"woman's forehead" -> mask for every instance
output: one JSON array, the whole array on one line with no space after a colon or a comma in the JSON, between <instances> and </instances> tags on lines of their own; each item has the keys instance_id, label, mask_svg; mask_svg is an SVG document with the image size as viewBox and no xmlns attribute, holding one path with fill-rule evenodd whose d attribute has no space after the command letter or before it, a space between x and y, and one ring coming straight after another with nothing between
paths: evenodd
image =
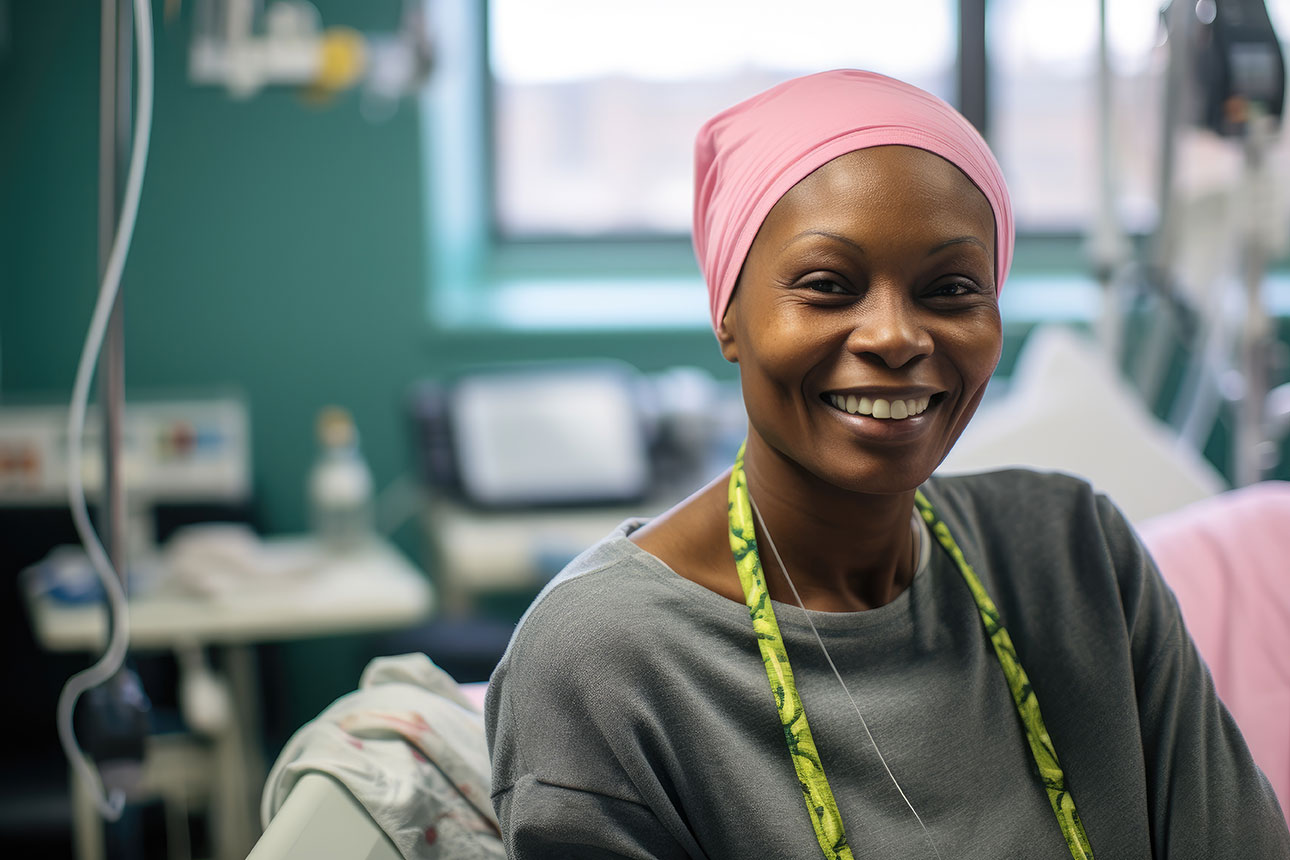
<instances>
[{"instance_id":1,"label":"woman's forehead","mask_svg":"<svg viewBox=\"0 0 1290 860\"><path fill-rule=\"evenodd\" d=\"M845 223L861 210L868 214L932 214L937 224L975 233L990 247L994 247L994 213L986 197L959 168L937 154L907 146L883 146L852 151L826 163L793 186L771 209L762 232L780 233L785 229L810 229L802 225Z\"/></svg>"}]
</instances>

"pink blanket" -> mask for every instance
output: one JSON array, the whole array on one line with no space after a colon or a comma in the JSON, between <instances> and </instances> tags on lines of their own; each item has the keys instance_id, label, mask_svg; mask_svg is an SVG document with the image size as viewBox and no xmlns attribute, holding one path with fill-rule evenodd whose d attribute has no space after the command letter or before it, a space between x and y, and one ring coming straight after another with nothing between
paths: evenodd
<instances>
[{"instance_id":1,"label":"pink blanket","mask_svg":"<svg viewBox=\"0 0 1290 860\"><path fill-rule=\"evenodd\" d=\"M1187 627L1211 671L1219 695L1239 725L1254 758L1276 791L1283 811L1290 820L1290 482L1266 482L1204 500L1142 524L1140 534L1178 600Z\"/></svg>"}]
</instances>

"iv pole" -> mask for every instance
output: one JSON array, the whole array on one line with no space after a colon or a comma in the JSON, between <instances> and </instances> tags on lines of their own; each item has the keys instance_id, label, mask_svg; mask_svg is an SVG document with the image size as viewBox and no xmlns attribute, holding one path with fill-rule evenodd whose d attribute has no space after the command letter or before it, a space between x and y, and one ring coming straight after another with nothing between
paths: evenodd
<instances>
[{"instance_id":1,"label":"iv pole","mask_svg":"<svg viewBox=\"0 0 1290 860\"><path fill-rule=\"evenodd\" d=\"M131 137L132 97L133 10L130 3L102 0L100 81L98 219L98 270L100 282L104 275L117 229ZM127 578L125 493L121 472L122 422L124 407L124 292L118 290L108 327L99 367L99 396L103 418L102 453L104 465L98 527L113 566L125 587Z\"/></svg>"}]
</instances>

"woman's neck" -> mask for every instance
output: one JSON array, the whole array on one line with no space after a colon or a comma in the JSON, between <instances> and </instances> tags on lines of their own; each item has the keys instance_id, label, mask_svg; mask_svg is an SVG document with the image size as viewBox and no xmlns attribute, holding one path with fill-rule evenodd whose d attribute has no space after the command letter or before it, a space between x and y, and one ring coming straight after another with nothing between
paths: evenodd
<instances>
[{"instance_id":1,"label":"woman's neck","mask_svg":"<svg viewBox=\"0 0 1290 860\"><path fill-rule=\"evenodd\" d=\"M771 598L782 602L797 603L771 548L772 540L806 608L830 611L857 611L887 604L909 586L917 566L917 544L911 524L915 490L895 495L871 495L851 492L826 483L789 460L751 433L744 459L749 491L762 518L757 528L759 553Z\"/></svg>"}]
</instances>

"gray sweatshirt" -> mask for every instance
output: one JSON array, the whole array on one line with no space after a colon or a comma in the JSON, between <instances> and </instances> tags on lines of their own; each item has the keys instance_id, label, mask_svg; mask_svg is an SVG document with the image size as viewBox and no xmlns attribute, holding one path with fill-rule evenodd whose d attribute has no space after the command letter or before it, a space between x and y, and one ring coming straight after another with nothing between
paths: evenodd
<instances>
[{"instance_id":1,"label":"gray sweatshirt","mask_svg":"<svg viewBox=\"0 0 1290 860\"><path fill-rule=\"evenodd\" d=\"M486 712L494 801L509 857L804 858L822 857L785 742L746 608L685 579L626 538L641 523L632 520L572 562L539 596L520 624L490 683ZM1073 478L1012 471L957 478L933 478L924 489L997 605L1033 686L1095 855L1108 858L1290 858L1290 836L1267 781L1257 769L1184 628L1175 600L1115 506ZM885 607L854 613L809 612L867 723L872 740L826 662L800 608L779 603L775 607L802 700L855 857L910 858L957 858L1066 858L1070 855L1033 763L1017 713L971 595L951 559L934 543L909 588Z\"/></svg>"}]
</instances>

